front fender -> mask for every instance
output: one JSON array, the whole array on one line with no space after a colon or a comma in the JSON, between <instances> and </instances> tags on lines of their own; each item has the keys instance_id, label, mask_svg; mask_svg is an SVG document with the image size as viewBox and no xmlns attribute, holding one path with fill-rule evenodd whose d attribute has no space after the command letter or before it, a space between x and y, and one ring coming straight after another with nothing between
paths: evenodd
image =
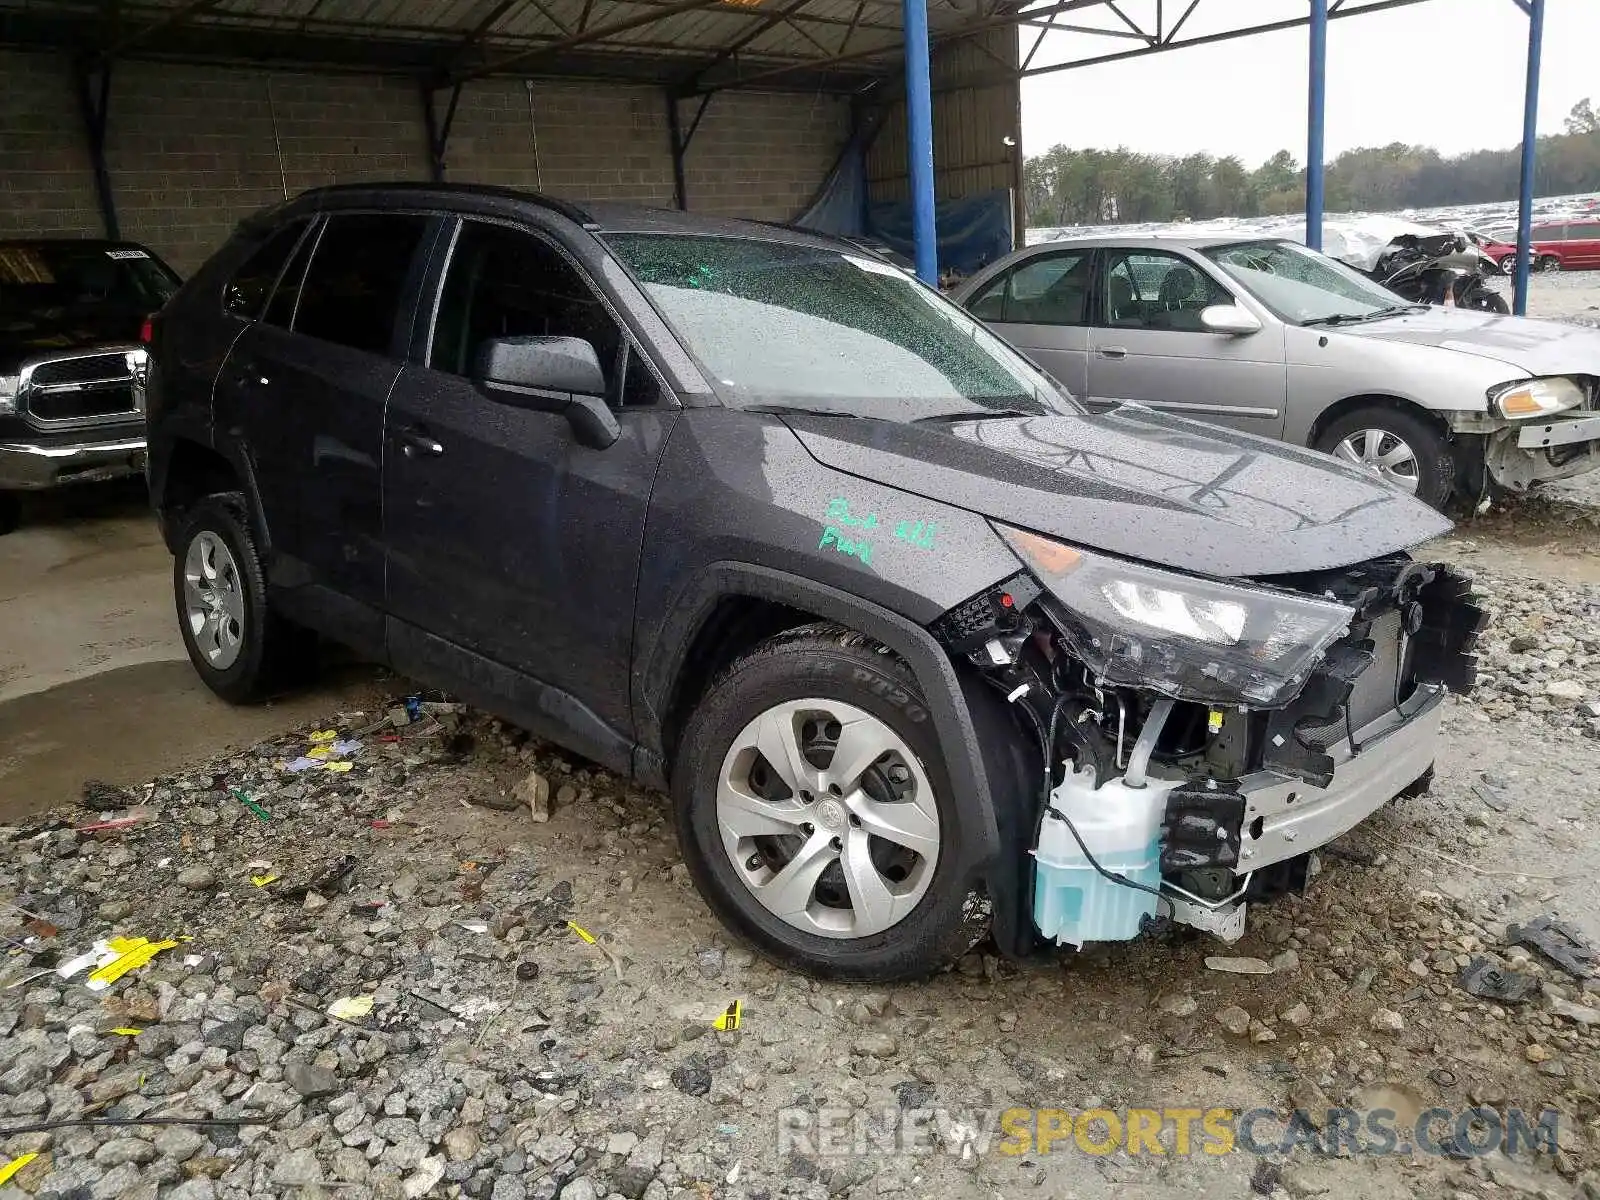
<instances>
[{"instance_id":1,"label":"front fender","mask_svg":"<svg viewBox=\"0 0 1600 1200\"><path fill-rule=\"evenodd\" d=\"M907 618L840 589L770 567L720 560L697 574L666 621L658 645L663 648L637 679L647 711L664 711L674 681L699 627L722 600L739 595L789 606L855 629L892 649L910 668L926 701L956 795L959 825L952 843L963 856L963 866L974 886L986 888L993 904L996 942L1006 954L1021 955L1031 946L1031 926L1026 917L1025 873L1031 790L1027 767L1033 753L1000 697L979 681L964 677L930 632ZM635 776L656 786L665 786L666 767L659 753L641 746L635 750Z\"/></svg>"}]
</instances>

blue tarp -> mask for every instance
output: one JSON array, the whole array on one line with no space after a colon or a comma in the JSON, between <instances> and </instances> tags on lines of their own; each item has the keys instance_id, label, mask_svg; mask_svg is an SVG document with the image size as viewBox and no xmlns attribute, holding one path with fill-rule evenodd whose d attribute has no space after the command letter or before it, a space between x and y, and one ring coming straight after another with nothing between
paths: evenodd
<instances>
[{"instance_id":1,"label":"blue tarp","mask_svg":"<svg viewBox=\"0 0 1600 1200\"><path fill-rule=\"evenodd\" d=\"M811 204L793 223L799 227L828 235L843 237L859 237L866 233L867 194L864 146L858 141L847 148Z\"/></svg>"},{"instance_id":2,"label":"blue tarp","mask_svg":"<svg viewBox=\"0 0 1600 1200\"><path fill-rule=\"evenodd\" d=\"M969 197L937 201L936 224L938 239L938 265L941 272L954 271L966 276L1009 253L1012 248L1012 205L1009 189L999 189ZM914 258L910 201L886 201L868 204L866 233L909 257Z\"/></svg>"},{"instance_id":3,"label":"blue tarp","mask_svg":"<svg viewBox=\"0 0 1600 1200\"><path fill-rule=\"evenodd\" d=\"M914 260L910 201L868 202L864 146L858 142L847 149L809 207L792 224L832 236L873 238ZM936 202L939 271L954 271L967 276L1012 250L1012 204L1009 189L999 189L974 196Z\"/></svg>"}]
</instances>

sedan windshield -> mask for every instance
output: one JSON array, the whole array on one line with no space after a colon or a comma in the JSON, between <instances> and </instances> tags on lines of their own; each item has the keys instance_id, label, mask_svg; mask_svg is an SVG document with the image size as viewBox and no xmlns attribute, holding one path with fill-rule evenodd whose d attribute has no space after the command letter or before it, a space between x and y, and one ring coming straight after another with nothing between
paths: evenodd
<instances>
[{"instance_id":1,"label":"sedan windshield","mask_svg":"<svg viewBox=\"0 0 1600 1200\"><path fill-rule=\"evenodd\" d=\"M884 260L831 247L736 237L664 234L617 234L607 239L729 404L740 407L792 408L902 421L1009 414L1030 416L1081 411L1048 379L962 311Z\"/></svg>"},{"instance_id":2,"label":"sedan windshield","mask_svg":"<svg viewBox=\"0 0 1600 1200\"><path fill-rule=\"evenodd\" d=\"M1294 324L1330 324L1362 320L1389 314L1405 307L1396 295L1346 265L1294 242L1267 240L1215 246L1202 251L1281 319Z\"/></svg>"}]
</instances>

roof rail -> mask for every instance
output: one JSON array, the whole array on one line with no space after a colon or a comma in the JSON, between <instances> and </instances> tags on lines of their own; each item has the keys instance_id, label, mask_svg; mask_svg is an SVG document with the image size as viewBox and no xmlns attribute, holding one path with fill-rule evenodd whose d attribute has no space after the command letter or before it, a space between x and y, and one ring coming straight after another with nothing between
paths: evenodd
<instances>
[{"instance_id":1,"label":"roof rail","mask_svg":"<svg viewBox=\"0 0 1600 1200\"><path fill-rule=\"evenodd\" d=\"M373 191L447 195L476 195L534 204L560 214L581 225L593 226L597 223L589 212L575 203L539 192L496 185L464 183L435 183L423 181L369 181L318 186L246 217L242 223L254 223L274 215L285 206L311 198L319 208L321 197Z\"/></svg>"}]
</instances>

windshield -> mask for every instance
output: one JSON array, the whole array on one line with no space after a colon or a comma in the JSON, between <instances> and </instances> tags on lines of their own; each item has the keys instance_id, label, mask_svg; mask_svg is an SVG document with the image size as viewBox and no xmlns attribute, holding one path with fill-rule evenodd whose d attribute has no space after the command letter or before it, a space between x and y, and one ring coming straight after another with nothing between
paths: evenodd
<instances>
[{"instance_id":1,"label":"windshield","mask_svg":"<svg viewBox=\"0 0 1600 1200\"><path fill-rule=\"evenodd\" d=\"M669 324L709 374L723 400L738 407L786 407L903 421L983 415L1001 412L1036 415L1079 411L1068 396L968 315L885 261L846 250L737 237L664 234L621 234L607 238L619 258L633 270Z\"/></svg>"},{"instance_id":2,"label":"windshield","mask_svg":"<svg viewBox=\"0 0 1600 1200\"><path fill-rule=\"evenodd\" d=\"M0 308L12 313L37 316L53 312L75 312L93 308L127 309L144 316L160 309L179 287L178 280L164 264L140 247L89 242L0 244Z\"/></svg>"},{"instance_id":3,"label":"windshield","mask_svg":"<svg viewBox=\"0 0 1600 1200\"><path fill-rule=\"evenodd\" d=\"M1296 243L1272 240L1220 245L1202 251L1284 321L1298 324L1315 323L1333 318L1358 319L1393 310L1402 303L1399 297L1344 264Z\"/></svg>"}]
</instances>

